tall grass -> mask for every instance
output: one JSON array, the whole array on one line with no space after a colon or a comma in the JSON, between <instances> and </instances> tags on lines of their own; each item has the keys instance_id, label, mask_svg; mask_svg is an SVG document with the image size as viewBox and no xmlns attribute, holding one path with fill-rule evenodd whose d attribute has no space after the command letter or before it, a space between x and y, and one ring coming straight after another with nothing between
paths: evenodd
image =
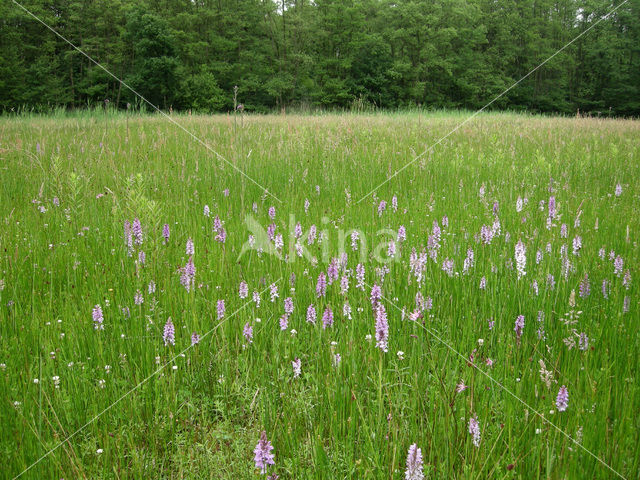
<instances>
[{"instance_id":1,"label":"tall grass","mask_svg":"<svg viewBox=\"0 0 640 480\"><path fill-rule=\"evenodd\" d=\"M412 114L245 116L242 124L230 116L173 116L176 120L279 199L269 196L161 117L98 112L0 119L0 364L1 477L12 478L56 447L21 478L255 478L252 451L263 429L273 444L279 478L403 478L407 449L415 442L422 449L428 478L613 478L612 468L627 478L637 478L639 466L638 307L640 124L630 121L486 114L465 125L361 203L364 196L465 119L462 114ZM316 280L329 259L340 256L339 233L359 228L370 252L362 259L346 240L350 289L342 294L339 280L328 286L326 296L316 297ZM276 233L283 234L288 261L254 250L238 257L249 235L248 214L267 229L269 206L276 208ZM376 348L370 286L380 283L390 326L388 353ZM428 260L421 284L409 270L410 250L425 251L435 221L443 229L436 261ZM325 239L306 247L317 261L296 256L289 234L291 213L307 233L313 223ZM403 224L407 234L381 283L374 247L385 258L389 238ZM179 283L189 237L194 242L195 288L189 292ZM122 224L141 219L143 244L128 248ZM518 279L513 250L519 239L526 247L526 274ZM418 292L434 302L415 322L410 319ZM486 245L477 236L498 217L502 232ZM569 388L569 408L559 413L554 402L561 384ZM176 328L176 345L165 346L162 329L170 316ZM467 423L476 414L481 428L480 447L474 447ZM279 325L286 296L296 305L285 331ZM353 273L358 262L366 266L366 289L357 289ZM96 304L104 310L104 330L95 330L91 313ZM226 243L215 241L214 216L224 221ZM334 325L323 330L321 316L328 305L334 311ZM557 200L558 215L547 229L549 196ZM475 265L464 274L462 265L469 248L474 250ZM513 325L518 314L526 316L523 334L518 340ZM319 312L316 326L305 321L309 303ZM623 273L616 275L610 251L624 260ZM553 375L548 388L540 375L540 360ZM240 300L237 289L243 280L249 284L249 298ZM578 287L587 274L591 293L583 299ZM302 375L294 380L291 361L301 358ZM268 285L278 282L279 298L270 302ZM453 277L441 270L446 258L454 260ZM215 303L225 299L226 315L219 320ZM577 348L580 332L590 339L587 350ZM252 344L242 334L246 323L254 327ZM203 335L214 330L190 349L192 332ZM572 267L563 275L563 244ZM345 300L353 308L350 321L342 315ZM579 235L583 246L574 256L572 240ZM169 242L162 241L163 224L171 227ZM254 291L262 292L260 308L250 299ZM609 282L608 299L600 292L603 279ZM518 197L528 200L519 213L515 208ZM379 201L386 200L387 209L379 216ZM67 443L58 444L91 421ZM133 303L138 290L145 302ZM455 392L461 381L469 388Z\"/></svg>"}]
</instances>

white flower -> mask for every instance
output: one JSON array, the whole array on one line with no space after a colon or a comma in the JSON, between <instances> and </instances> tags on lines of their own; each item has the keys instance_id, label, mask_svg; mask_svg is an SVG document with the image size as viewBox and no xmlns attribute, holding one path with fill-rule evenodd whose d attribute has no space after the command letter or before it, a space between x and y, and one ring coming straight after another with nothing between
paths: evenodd
<instances>
[{"instance_id":1,"label":"white flower","mask_svg":"<svg viewBox=\"0 0 640 480\"><path fill-rule=\"evenodd\" d=\"M96 454L99 455L103 453L103 449L100 448L96 450Z\"/></svg>"},{"instance_id":2,"label":"white flower","mask_svg":"<svg viewBox=\"0 0 640 480\"><path fill-rule=\"evenodd\" d=\"M404 352L402 351L398 351L397 354L399 360L403 360L404 358Z\"/></svg>"}]
</instances>

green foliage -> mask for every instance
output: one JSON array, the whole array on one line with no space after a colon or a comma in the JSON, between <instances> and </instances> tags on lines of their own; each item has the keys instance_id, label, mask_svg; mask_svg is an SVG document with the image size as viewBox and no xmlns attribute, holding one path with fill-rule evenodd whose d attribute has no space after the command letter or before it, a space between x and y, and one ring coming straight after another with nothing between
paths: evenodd
<instances>
[{"instance_id":1,"label":"green foliage","mask_svg":"<svg viewBox=\"0 0 640 480\"><path fill-rule=\"evenodd\" d=\"M600 19L613 7L607 0L591 0L585 4L569 0L510 0L499 2L489 0L237 0L201 1L101 0L93 2L61 0L51 9L47 0L31 0L24 5L159 108L203 112L230 111L233 88L239 86L239 99L248 111L260 112L305 106L329 109L372 108L392 109L419 105L428 108L480 108ZM631 0L493 104L491 108L565 113L587 112L599 115L639 115L640 111L640 0ZM57 107L74 108L103 105L105 100L123 110L127 103L140 106L141 99L12 3L4 2L0 10L0 111L31 109L47 111Z\"/></svg>"}]
</instances>

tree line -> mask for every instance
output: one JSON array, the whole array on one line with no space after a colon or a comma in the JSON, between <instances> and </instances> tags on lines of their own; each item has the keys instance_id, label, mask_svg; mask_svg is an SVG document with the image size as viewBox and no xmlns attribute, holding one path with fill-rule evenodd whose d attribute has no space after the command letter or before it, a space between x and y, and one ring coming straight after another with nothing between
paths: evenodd
<instances>
[{"instance_id":1,"label":"tree line","mask_svg":"<svg viewBox=\"0 0 640 480\"><path fill-rule=\"evenodd\" d=\"M620 2L604 0L132 0L24 0L24 6L159 108L203 112L229 111L239 101L247 110L261 112L288 109L450 108L479 109L589 27ZM492 108L564 113L589 112L593 114L635 116L640 114L640 0L630 0L491 105ZM0 3L0 111L94 108L105 104L121 109L140 106L140 98L9 0Z\"/></svg>"}]
</instances>

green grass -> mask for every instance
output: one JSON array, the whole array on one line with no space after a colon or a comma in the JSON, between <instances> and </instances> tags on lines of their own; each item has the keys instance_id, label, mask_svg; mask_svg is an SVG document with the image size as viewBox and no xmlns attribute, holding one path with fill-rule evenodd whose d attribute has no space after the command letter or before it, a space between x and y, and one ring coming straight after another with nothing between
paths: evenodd
<instances>
[{"instance_id":1,"label":"green grass","mask_svg":"<svg viewBox=\"0 0 640 480\"><path fill-rule=\"evenodd\" d=\"M158 116L88 115L0 119L0 453L2 478L13 478L116 401L121 400L24 474L21 478L258 478L252 452L263 429L273 444L279 478L403 478L407 451L414 442L422 449L427 478L504 479L616 478L614 472L534 413L534 409L625 478L640 478L639 295L640 122L486 114L469 122L361 203L360 199L463 120L464 114L436 114L173 117L281 201L268 195L168 121ZM316 298L316 278L340 252L340 232L359 229L370 253L353 252L347 236L348 269L365 264L367 288L359 290L352 274L348 295L340 294L340 279L327 287L326 297ZM379 281L375 248L385 257L388 238L403 224L408 234L381 285L390 326L388 353L376 348L370 286ZM288 261L253 250L238 258L250 232L244 220L251 214L266 230L270 205L276 208L277 233L283 234ZM424 251L434 223L447 215L450 225L443 229L437 263L428 260L421 285L409 270L410 250ZM317 261L296 256L288 231L299 220L305 233L313 223L326 239L307 248ZM196 288L188 293L179 282L187 238L193 238ZM145 239L129 257L122 224L140 218ZM475 240L483 225L493 225L493 202L498 202L501 233L489 246ZM414 311L416 293L433 298L433 308L415 323L400 313ZM526 275L518 279L513 252L519 238L526 247ZM291 296L296 306L286 331L279 329L284 299ZM162 331L169 316L176 327L176 345L164 347ZM554 402L561 384L569 388L569 409L558 413ZM476 449L466 426L475 414L481 427L481 444ZM568 348L564 340L583 332L589 337L589 349ZM549 195L556 197L559 216L550 229L546 227ZM227 243L214 241L213 216L224 221ZM92 308L99 303L104 311L104 330L94 330ZM323 330L321 316L328 304L336 315L333 326ZM191 333L211 331L199 344L171 360L190 345ZM523 337L517 342L513 324L518 315L526 316ZM540 359L554 375L549 389L540 377ZM463 275L463 262L469 247L474 250L475 266ZM615 276L611 250L624 259L624 274ZM305 317L310 302L317 306L318 324L308 324ZM456 275L449 277L440 267L446 258L454 259ZM253 344L246 345L242 332L247 321L254 327ZM572 269L563 276L561 250L566 245ZM584 299L577 292L586 273L592 293ZM237 289L242 279L249 283L249 299L240 300ZM215 302L226 301L226 316L219 324ZM291 362L299 356L303 374L294 380ZM280 297L272 304L268 286L277 281ZM168 366L125 397L121 397L169 361ZM579 256L571 253L574 236L583 238ZM351 321L341 314L345 298L353 308ZM543 312L545 337L538 338L538 312ZM528 405L524 405L479 371L484 371ZM250 299L255 290L263 292L259 309ZM608 299L600 293L603 280L611 282ZM529 200L520 213L515 210L518 196ZM166 222L172 230L166 245L161 233ZM145 296L143 305L133 304L138 289ZM388 207L380 217L376 209L383 198ZM144 266L137 263L140 249L147 255ZM568 238L561 237L561 223L568 224ZM555 276L555 289L548 288L547 275ZM461 379L470 388L456 394ZM475 351L476 369L466 360ZM398 200L397 213L390 206L394 194ZM622 285L627 269L632 282ZM545 251L537 265L536 250ZM335 352L343 359L334 367ZM488 287L478 288L483 275Z\"/></svg>"}]
</instances>

